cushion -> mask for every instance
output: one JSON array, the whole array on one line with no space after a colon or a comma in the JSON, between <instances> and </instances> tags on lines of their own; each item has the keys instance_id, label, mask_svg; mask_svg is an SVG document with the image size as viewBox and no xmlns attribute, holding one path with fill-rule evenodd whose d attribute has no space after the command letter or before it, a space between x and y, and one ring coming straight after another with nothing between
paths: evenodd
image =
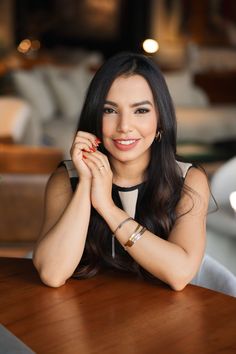
<instances>
[{"instance_id":1,"label":"cushion","mask_svg":"<svg viewBox=\"0 0 236 354\"><path fill-rule=\"evenodd\" d=\"M174 104L180 106L187 106L204 107L208 105L208 101L207 97L203 91L199 88L193 85L191 75L188 71L178 71L180 72L166 73L165 76L166 82L173 100Z\"/></svg>"},{"instance_id":2,"label":"cushion","mask_svg":"<svg viewBox=\"0 0 236 354\"><path fill-rule=\"evenodd\" d=\"M235 122L236 112L236 106L230 106L226 105L224 106L218 106L214 107L212 106L207 108L201 107L177 107L176 112L178 128L178 141L186 141L208 143L212 143L224 141L235 140L236 136L236 126Z\"/></svg>"},{"instance_id":3,"label":"cushion","mask_svg":"<svg viewBox=\"0 0 236 354\"><path fill-rule=\"evenodd\" d=\"M89 85L91 81L94 74L90 71L89 70L86 65L82 64L75 66L70 72L69 74L71 82L72 82L76 89L81 101L81 105L83 105L84 99Z\"/></svg>"},{"instance_id":4,"label":"cushion","mask_svg":"<svg viewBox=\"0 0 236 354\"><path fill-rule=\"evenodd\" d=\"M78 89L74 83L72 79L74 73L71 73L71 69L50 67L48 67L45 70L46 77L47 75L48 82L53 93L58 107L58 112L65 118L71 120L78 120L79 115L82 107L83 100Z\"/></svg>"},{"instance_id":5,"label":"cushion","mask_svg":"<svg viewBox=\"0 0 236 354\"><path fill-rule=\"evenodd\" d=\"M54 114L56 110L56 106L53 97L49 88L42 75L35 71L18 70L12 73L13 82L16 88L21 97L25 98L30 104L32 108L36 111L39 118L43 121L49 121Z\"/></svg>"},{"instance_id":6,"label":"cushion","mask_svg":"<svg viewBox=\"0 0 236 354\"><path fill-rule=\"evenodd\" d=\"M43 127L44 129L44 133L53 144L53 146L59 147L63 152L63 155L65 159L70 158L70 150L75 134L77 126L77 122L72 120L70 121L62 119L56 118L55 119L45 123Z\"/></svg>"}]
</instances>

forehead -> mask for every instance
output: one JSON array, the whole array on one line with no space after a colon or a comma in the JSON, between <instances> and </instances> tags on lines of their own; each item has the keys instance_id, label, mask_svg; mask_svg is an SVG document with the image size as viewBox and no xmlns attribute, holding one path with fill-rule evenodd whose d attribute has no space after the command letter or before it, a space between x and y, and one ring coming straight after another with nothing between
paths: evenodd
<instances>
[{"instance_id":1,"label":"forehead","mask_svg":"<svg viewBox=\"0 0 236 354\"><path fill-rule=\"evenodd\" d=\"M151 89L147 81L143 76L139 75L134 75L130 76L120 76L114 80L112 84L108 93L107 98L112 99L112 97L122 97L131 98L139 100L139 99L143 100L145 98L153 101L153 97Z\"/></svg>"}]
</instances>

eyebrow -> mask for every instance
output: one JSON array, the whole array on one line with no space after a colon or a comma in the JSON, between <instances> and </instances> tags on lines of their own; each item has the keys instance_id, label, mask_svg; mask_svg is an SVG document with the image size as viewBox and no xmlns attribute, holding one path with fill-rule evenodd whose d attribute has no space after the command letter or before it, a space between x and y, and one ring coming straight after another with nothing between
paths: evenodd
<instances>
[{"instance_id":1,"label":"eyebrow","mask_svg":"<svg viewBox=\"0 0 236 354\"><path fill-rule=\"evenodd\" d=\"M136 107L141 105L145 105L147 104L153 106L153 104L148 100L143 100L145 101L141 101L136 103L131 104L131 107ZM111 101L105 101L105 104L109 104L115 107L119 107L118 106L115 102Z\"/></svg>"}]
</instances>

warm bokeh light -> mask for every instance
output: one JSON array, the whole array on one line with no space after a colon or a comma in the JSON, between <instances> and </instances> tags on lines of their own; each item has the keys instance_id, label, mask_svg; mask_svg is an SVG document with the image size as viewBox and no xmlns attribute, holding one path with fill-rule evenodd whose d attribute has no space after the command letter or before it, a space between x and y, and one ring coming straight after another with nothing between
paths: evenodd
<instances>
[{"instance_id":1,"label":"warm bokeh light","mask_svg":"<svg viewBox=\"0 0 236 354\"><path fill-rule=\"evenodd\" d=\"M158 48L159 50L159 45L157 41L152 39L146 39L143 43L143 48L145 52L149 53L153 53L157 52Z\"/></svg>"},{"instance_id":2,"label":"warm bokeh light","mask_svg":"<svg viewBox=\"0 0 236 354\"><path fill-rule=\"evenodd\" d=\"M39 50L41 46L41 44L39 40L35 39L33 41L32 39L31 45L31 49L35 51Z\"/></svg>"},{"instance_id":3,"label":"warm bokeh light","mask_svg":"<svg viewBox=\"0 0 236 354\"><path fill-rule=\"evenodd\" d=\"M21 41L17 48L18 51L22 53L27 53L30 49L31 45L31 41L29 39L25 39Z\"/></svg>"},{"instance_id":4,"label":"warm bokeh light","mask_svg":"<svg viewBox=\"0 0 236 354\"><path fill-rule=\"evenodd\" d=\"M231 206L234 210L236 213L236 191L235 191L231 193L229 197Z\"/></svg>"},{"instance_id":5,"label":"warm bokeh light","mask_svg":"<svg viewBox=\"0 0 236 354\"><path fill-rule=\"evenodd\" d=\"M24 54L29 53L31 51L36 51L40 49L41 45L40 41L36 39L31 39L33 40L27 39L25 39L21 41L17 48L18 51Z\"/></svg>"}]
</instances>

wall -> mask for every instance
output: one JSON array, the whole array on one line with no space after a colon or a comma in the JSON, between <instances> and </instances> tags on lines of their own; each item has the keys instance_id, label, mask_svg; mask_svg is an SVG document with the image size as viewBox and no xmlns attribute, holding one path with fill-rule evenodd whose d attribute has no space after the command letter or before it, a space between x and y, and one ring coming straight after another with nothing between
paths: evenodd
<instances>
[{"instance_id":1,"label":"wall","mask_svg":"<svg viewBox=\"0 0 236 354\"><path fill-rule=\"evenodd\" d=\"M13 47L14 45L13 15L14 14L13 9L13 0L1 0L0 3L0 51L2 47L4 49L9 49Z\"/></svg>"}]
</instances>

